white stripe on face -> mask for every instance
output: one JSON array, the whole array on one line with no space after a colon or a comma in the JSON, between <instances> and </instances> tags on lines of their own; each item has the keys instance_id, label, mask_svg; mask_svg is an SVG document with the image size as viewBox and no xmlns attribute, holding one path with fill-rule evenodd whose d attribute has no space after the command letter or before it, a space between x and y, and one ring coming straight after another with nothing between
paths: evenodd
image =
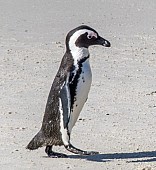
<instances>
[{"instance_id":1,"label":"white stripe on face","mask_svg":"<svg viewBox=\"0 0 156 170\"><path fill-rule=\"evenodd\" d=\"M89 55L89 53L88 48L82 47L77 47L75 43L76 41L81 35L86 33L87 31L88 35L95 36L97 36L97 34L93 31L87 29L83 29L81 30L76 31L70 38L69 41L69 48L73 57L74 61L74 64L76 68L75 70L79 69L78 68L77 62L84 57L90 56Z\"/></svg>"},{"instance_id":2,"label":"white stripe on face","mask_svg":"<svg viewBox=\"0 0 156 170\"><path fill-rule=\"evenodd\" d=\"M96 33L93 31L86 29L81 29L83 30L79 30L74 33L70 38L69 43L69 47L71 51L75 50L76 46L75 43L79 36L80 37L83 33L84 35L87 31L88 35L89 36L93 37L93 36L97 38L97 33Z\"/></svg>"}]
</instances>

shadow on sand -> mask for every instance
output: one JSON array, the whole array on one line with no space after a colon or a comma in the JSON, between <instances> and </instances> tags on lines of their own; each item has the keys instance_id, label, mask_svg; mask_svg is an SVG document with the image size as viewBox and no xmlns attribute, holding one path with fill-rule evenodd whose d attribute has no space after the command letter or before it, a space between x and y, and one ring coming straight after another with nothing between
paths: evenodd
<instances>
[{"instance_id":1,"label":"shadow on sand","mask_svg":"<svg viewBox=\"0 0 156 170\"><path fill-rule=\"evenodd\" d=\"M85 159L89 161L100 162L106 162L116 159L135 159L137 160L127 161L128 163L135 162L133 163L142 162L151 162L156 161L156 151L148 151L146 152L141 152L125 153L120 153L104 154L100 154L89 156L85 156L73 155L69 155L68 154L69 158L74 159ZM142 159L141 158L145 158L147 159ZM142 160L138 160L140 159L141 159Z\"/></svg>"}]
</instances>

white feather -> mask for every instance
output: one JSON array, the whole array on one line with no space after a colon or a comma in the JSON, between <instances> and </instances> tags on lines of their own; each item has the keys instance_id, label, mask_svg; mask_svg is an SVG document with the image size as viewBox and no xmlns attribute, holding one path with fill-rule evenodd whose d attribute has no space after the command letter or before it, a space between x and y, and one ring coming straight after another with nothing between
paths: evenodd
<instances>
[{"instance_id":1,"label":"white feather","mask_svg":"<svg viewBox=\"0 0 156 170\"><path fill-rule=\"evenodd\" d=\"M59 97L59 104L60 118L60 131L62 135L62 140L64 144L64 145L68 145L69 143L69 136L67 132L67 128L64 128L63 115L63 111L61 99Z\"/></svg>"},{"instance_id":2,"label":"white feather","mask_svg":"<svg viewBox=\"0 0 156 170\"><path fill-rule=\"evenodd\" d=\"M68 129L71 134L71 131L76 122L81 111L88 97L88 94L90 89L92 78L91 67L90 69L89 59L87 59L82 65L82 74L80 74L80 76L77 87L76 92L76 100L74 104L73 109L71 112L69 121L68 128Z\"/></svg>"},{"instance_id":3,"label":"white feather","mask_svg":"<svg viewBox=\"0 0 156 170\"><path fill-rule=\"evenodd\" d=\"M75 43L78 38L78 37L87 32L89 33L87 34L91 34L94 32L86 29L81 29L83 30L76 31L70 38L69 43L69 47L71 51L71 53L73 57L74 61L74 65L75 67L73 79L74 79L75 76L78 69L79 69L78 65L78 61L85 57L89 56L89 50L86 48L82 47L80 48L75 45Z\"/></svg>"},{"instance_id":4,"label":"white feather","mask_svg":"<svg viewBox=\"0 0 156 170\"><path fill-rule=\"evenodd\" d=\"M75 43L78 38L79 37L83 34L87 32L89 34L93 34L94 32L90 30L84 29L80 30L79 30L74 33L70 38L69 43L69 47L71 51L72 55L74 59L74 65L77 65L77 61L84 57L86 57L90 54L89 53L88 49L83 47L81 48L77 47L75 44Z\"/></svg>"},{"instance_id":5,"label":"white feather","mask_svg":"<svg viewBox=\"0 0 156 170\"><path fill-rule=\"evenodd\" d=\"M90 89L92 78L91 67L90 69L89 59L86 60L86 61L82 63L82 74L80 74L80 76L77 87L76 92L76 97L75 95L76 100L74 104L73 109L70 114L70 116L68 126L69 133L71 133L71 131L76 122L81 111L88 97L88 94ZM77 47L75 43L78 38L78 37L87 32L89 36L90 35L97 36L93 31L85 29L83 29L75 32L70 38L69 43L69 47L74 60L74 64L75 68L74 73L73 79L74 78L79 68L78 61L79 61L84 58L89 56L89 53L88 48L81 47ZM63 142L67 143L67 142L69 139L69 137L67 137L67 129L64 129L63 124L63 118L62 107L60 104L61 122L61 130ZM60 102L61 104L61 101Z\"/></svg>"}]
</instances>

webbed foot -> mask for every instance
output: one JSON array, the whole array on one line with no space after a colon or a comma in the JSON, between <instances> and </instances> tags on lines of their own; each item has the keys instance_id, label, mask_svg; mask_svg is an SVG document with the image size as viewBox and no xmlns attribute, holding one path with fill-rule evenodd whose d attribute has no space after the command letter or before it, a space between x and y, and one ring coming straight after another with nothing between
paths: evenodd
<instances>
[{"instance_id":1,"label":"webbed foot","mask_svg":"<svg viewBox=\"0 0 156 170\"><path fill-rule=\"evenodd\" d=\"M47 153L48 157L53 158L68 158L68 156L64 154L55 152L52 151L52 146L46 146L45 152Z\"/></svg>"},{"instance_id":2,"label":"webbed foot","mask_svg":"<svg viewBox=\"0 0 156 170\"><path fill-rule=\"evenodd\" d=\"M71 152L76 154L83 155L94 155L99 154L99 152L91 151L84 151L80 149L74 147L74 146L70 144L64 147L66 148L66 149Z\"/></svg>"}]
</instances>

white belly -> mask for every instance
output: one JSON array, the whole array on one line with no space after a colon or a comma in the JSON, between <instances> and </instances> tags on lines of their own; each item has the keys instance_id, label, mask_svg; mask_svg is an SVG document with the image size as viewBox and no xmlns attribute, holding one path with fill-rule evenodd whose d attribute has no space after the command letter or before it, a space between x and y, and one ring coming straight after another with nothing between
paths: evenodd
<instances>
[{"instance_id":1,"label":"white belly","mask_svg":"<svg viewBox=\"0 0 156 170\"><path fill-rule=\"evenodd\" d=\"M73 110L70 115L70 121L69 119L68 129L70 133L72 129L75 124L82 109L88 97L88 94L90 89L92 78L91 67L90 69L89 59L87 59L82 65L82 74L80 76L76 91L76 98L75 102L73 106Z\"/></svg>"}]
</instances>

